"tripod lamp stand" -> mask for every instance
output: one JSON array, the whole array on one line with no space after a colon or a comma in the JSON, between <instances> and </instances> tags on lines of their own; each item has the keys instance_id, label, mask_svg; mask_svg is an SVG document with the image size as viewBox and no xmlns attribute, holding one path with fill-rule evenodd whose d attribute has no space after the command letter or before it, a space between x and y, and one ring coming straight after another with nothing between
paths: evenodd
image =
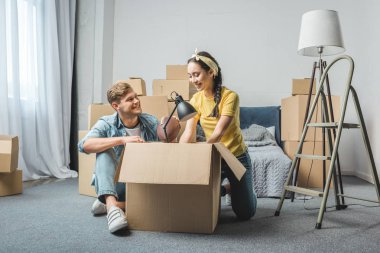
<instances>
[{"instance_id":1,"label":"tripod lamp stand","mask_svg":"<svg viewBox=\"0 0 380 253\"><path fill-rule=\"evenodd\" d=\"M336 11L330 10L313 10L303 14L302 18L299 41L298 48L298 54L306 56L319 57L319 60L314 62L310 82L310 87L308 95L306 113L305 111L304 126L306 122L310 107L316 69L319 69L319 81L321 78L324 70L327 64L321 57L338 54L345 51L340 25L338 14ZM328 76L326 76L326 85L328 102L328 106L330 109L330 118L332 122L334 122L334 118L329 81ZM337 167L339 178L340 191L343 195L343 190L340 166L339 157L337 157ZM326 152L325 147L325 130L323 127L322 132L322 152L324 156ZM298 162L296 166L295 175L293 179L293 184L296 186L300 162ZM326 164L324 160L323 165L323 187L325 186L326 176ZM325 115L322 114L322 121L325 121ZM334 139L336 135L334 128L333 133ZM294 193L292 193L292 202L294 199ZM344 203L344 199L342 199L342 203Z\"/></svg>"}]
</instances>

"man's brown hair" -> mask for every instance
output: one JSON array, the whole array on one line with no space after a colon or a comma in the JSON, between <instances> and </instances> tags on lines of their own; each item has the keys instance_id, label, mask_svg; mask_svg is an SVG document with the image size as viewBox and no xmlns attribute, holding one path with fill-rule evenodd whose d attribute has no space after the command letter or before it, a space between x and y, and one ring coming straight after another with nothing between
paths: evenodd
<instances>
[{"instance_id":1,"label":"man's brown hair","mask_svg":"<svg viewBox=\"0 0 380 253\"><path fill-rule=\"evenodd\" d=\"M107 98L109 103L112 104L113 102L120 103L121 98L125 96L126 94L130 92L132 88L131 85L126 82L121 80L122 81L117 81L116 83L112 85L112 87L108 89L107 94Z\"/></svg>"}]
</instances>

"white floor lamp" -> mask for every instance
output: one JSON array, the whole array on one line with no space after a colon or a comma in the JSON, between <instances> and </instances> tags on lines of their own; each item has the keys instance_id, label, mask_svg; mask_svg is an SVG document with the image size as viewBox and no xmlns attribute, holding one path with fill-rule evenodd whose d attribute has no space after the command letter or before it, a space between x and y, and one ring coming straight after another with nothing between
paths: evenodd
<instances>
[{"instance_id":1,"label":"white floor lamp","mask_svg":"<svg viewBox=\"0 0 380 253\"><path fill-rule=\"evenodd\" d=\"M319 68L319 80L321 79L326 63L322 58L322 56L326 56L338 54L345 51L340 25L338 14L335 10L312 10L303 14L302 18L299 41L298 48L298 54L306 56L319 57L319 62L315 61L313 67L307 103L307 107L304 120L305 124L309 111L316 69ZM326 77L326 83L328 103L330 110L330 119L334 121L332 106L330 86L328 77ZM343 195L343 190L339 158L337 156L337 167L339 179L340 191ZM293 182L294 186L297 182L299 167L299 161L296 168ZM325 154L325 130L323 128L322 150L324 156ZM323 184L325 184L326 177L325 172L326 165L324 161L323 166ZM293 192L291 199L294 200L294 194ZM333 131L334 138L336 134L334 129ZM346 206L342 205L340 208L344 208ZM342 202L344 205L344 200L342 197ZM325 118L322 114L322 120Z\"/></svg>"}]
</instances>

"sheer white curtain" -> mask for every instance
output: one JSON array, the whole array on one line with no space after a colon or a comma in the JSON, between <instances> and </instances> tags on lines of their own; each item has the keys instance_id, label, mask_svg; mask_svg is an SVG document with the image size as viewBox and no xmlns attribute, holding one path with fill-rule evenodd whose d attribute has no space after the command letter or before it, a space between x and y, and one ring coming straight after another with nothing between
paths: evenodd
<instances>
[{"instance_id":1,"label":"sheer white curtain","mask_svg":"<svg viewBox=\"0 0 380 253\"><path fill-rule=\"evenodd\" d=\"M23 180L36 179L43 177L54 177L61 178L74 177L78 174L69 168L70 159L69 150L72 82L74 51L75 5L76 0L0 0L0 133L19 136L20 147L19 160L19 166L23 171Z\"/></svg>"}]
</instances>

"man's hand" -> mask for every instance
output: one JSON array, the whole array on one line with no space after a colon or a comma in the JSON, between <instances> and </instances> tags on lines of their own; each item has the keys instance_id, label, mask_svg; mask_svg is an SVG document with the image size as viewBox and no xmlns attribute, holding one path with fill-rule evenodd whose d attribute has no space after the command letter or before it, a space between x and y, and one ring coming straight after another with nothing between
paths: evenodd
<instances>
[{"instance_id":1,"label":"man's hand","mask_svg":"<svg viewBox=\"0 0 380 253\"><path fill-rule=\"evenodd\" d=\"M102 152L106 150L115 146L124 145L127 143L142 143L145 141L139 136L120 136L122 137L117 137L97 138L90 138L86 140L84 144L84 148L85 152L90 153L97 153Z\"/></svg>"},{"instance_id":2,"label":"man's hand","mask_svg":"<svg viewBox=\"0 0 380 253\"><path fill-rule=\"evenodd\" d=\"M125 136L124 138L123 136L124 146L127 143L142 143L145 141L139 136Z\"/></svg>"}]
</instances>

